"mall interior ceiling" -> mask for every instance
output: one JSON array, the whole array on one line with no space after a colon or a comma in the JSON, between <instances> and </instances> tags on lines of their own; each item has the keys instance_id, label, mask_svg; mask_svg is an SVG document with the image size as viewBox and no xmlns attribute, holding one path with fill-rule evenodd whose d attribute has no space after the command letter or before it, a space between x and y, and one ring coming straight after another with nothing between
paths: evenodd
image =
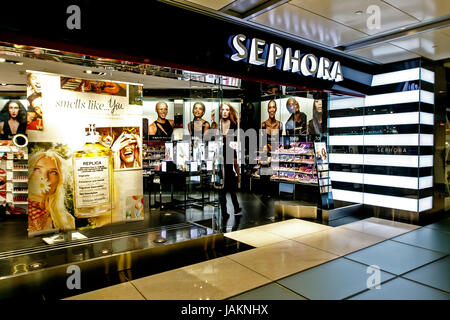
<instances>
[{"instance_id":1,"label":"mall interior ceiling","mask_svg":"<svg viewBox=\"0 0 450 320\"><path fill-rule=\"evenodd\" d=\"M201 0L177 0L168 2L175 3L181 6L209 14L231 19L251 25L298 38L313 45L325 47L373 62L383 64L421 57L433 60L440 60L450 58L450 0L416 0L412 1L396 0L376 0L364 1L352 0L348 1L332 0L315 1L311 0L256 0L252 1L242 0L219 0L215 1Z\"/></svg>"}]
</instances>

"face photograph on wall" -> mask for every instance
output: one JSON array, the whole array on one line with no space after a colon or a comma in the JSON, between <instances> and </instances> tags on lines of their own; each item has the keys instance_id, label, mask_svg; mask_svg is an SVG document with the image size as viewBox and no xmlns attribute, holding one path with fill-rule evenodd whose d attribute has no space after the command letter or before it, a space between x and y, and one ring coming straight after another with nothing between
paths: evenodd
<instances>
[{"instance_id":1,"label":"face photograph on wall","mask_svg":"<svg viewBox=\"0 0 450 320\"><path fill-rule=\"evenodd\" d=\"M186 101L184 105L183 116L183 122L185 134L201 138L202 137L209 132L212 132L211 129L216 127L219 117L219 107L217 103L212 101L190 100L192 101Z\"/></svg>"},{"instance_id":2,"label":"face photograph on wall","mask_svg":"<svg viewBox=\"0 0 450 320\"><path fill-rule=\"evenodd\" d=\"M95 129L99 136L99 143L104 146L111 149L114 155L114 170L135 169L142 169L142 142L140 134L140 127L100 127ZM85 131L89 131L87 127Z\"/></svg>"},{"instance_id":3,"label":"face photograph on wall","mask_svg":"<svg viewBox=\"0 0 450 320\"><path fill-rule=\"evenodd\" d=\"M43 131L43 114L42 93L42 89L41 84L40 75L36 73L28 73L27 80L27 99L28 103L27 110L27 130L34 130Z\"/></svg>"},{"instance_id":4,"label":"face photograph on wall","mask_svg":"<svg viewBox=\"0 0 450 320\"><path fill-rule=\"evenodd\" d=\"M323 133L322 120L322 100L317 99L305 98L292 96L279 99L274 99L261 102L261 128L266 130L267 134L272 135L281 132L286 135L315 135Z\"/></svg>"},{"instance_id":5,"label":"face photograph on wall","mask_svg":"<svg viewBox=\"0 0 450 320\"><path fill-rule=\"evenodd\" d=\"M148 119L148 136L149 140L170 140L172 136L174 129L174 104L175 103L163 100L157 101L144 101L144 117Z\"/></svg>"},{"instance_id":6,"label":"face photograph on wall","mask_svg":"<svg viewBox=\"0 0 450 320\"><path fill-rule=\"evenodd\" d=\"M27 129L27 111L25 107L21 101L17 100L9 100L4 103L2 108L0 112L0 134L6 136L11 137L16 134L25 134Z\"/></svg>"}]
</instances>

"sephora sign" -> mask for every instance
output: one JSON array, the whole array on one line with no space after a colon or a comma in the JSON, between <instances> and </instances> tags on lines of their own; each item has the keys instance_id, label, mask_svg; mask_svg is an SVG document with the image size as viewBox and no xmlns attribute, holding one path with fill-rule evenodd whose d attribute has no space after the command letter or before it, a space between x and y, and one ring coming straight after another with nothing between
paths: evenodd
<instances>
[{"instance_id":1,"label":"sephora sign","mask_svg":"<svg viewBox=\"0 0 450 320\"><path fill-rule=\"evenodd\" d=\"M233 50L231 57L232 61L238 61L242 60L255 65L263 65L269 68L274 67L284 71L295 73L299 73L305 76L312 76L320 79L338 82L343 80L340 62L336 60L333 64L329 59L322 57L318 58L313 54L309 53L302 56L300 50L294 50L290 48L285 49L281 46L275 43L266 44L266 41L257 38L249 39L243 34L232 36L230 44Z\"/></svg>"}]
</instances>

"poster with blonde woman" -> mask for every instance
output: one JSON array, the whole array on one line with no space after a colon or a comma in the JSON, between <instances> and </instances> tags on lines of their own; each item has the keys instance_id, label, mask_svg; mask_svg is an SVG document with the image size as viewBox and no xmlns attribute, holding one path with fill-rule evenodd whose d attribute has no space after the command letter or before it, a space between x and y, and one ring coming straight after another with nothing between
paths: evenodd
<instances>
[{"instance_id":1,"label":"poster with blonde woman","mask_svg":"<svg viewBox=\"0 0 450 320\"><path fill-rule=\"evenodd\" d=\"M28 210L28 231L30 235L60 230L65 231L75 229L75 219L73 215L69 213L72 209L73 203L71 194L72 188L71 184L72 180L69 174L66 151L64 146L58 146L50 147L42 144L34 146L29 161L29 169L28 173L29 187Z\"/></svg>"}]
</instances>

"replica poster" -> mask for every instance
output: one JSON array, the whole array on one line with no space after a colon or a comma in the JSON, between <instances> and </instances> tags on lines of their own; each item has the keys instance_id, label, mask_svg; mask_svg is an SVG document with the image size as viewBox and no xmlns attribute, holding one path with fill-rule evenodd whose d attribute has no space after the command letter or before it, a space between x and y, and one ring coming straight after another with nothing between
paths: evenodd
<instances>
[{"instance_id":1,"label":"replica poster","mask_svg":"<svg viewBox=\"0 0 450 320\"><path fill-rule=\"evenodd\" d=\"M30 92L38 94L41 101L40 108L41 126L37 129L28 129L29 142L28 147L29 158L28 163L28 231L30 236L44 233L100 227L108 224L126 221L143 219L142 158L142 105L139 105L139 95L129 98L131 84L98 80L69 78L51 74L33 72L28 75ZM135 85L135 91L139 91L139 85Z\"/></svg>"}]
</instances>

